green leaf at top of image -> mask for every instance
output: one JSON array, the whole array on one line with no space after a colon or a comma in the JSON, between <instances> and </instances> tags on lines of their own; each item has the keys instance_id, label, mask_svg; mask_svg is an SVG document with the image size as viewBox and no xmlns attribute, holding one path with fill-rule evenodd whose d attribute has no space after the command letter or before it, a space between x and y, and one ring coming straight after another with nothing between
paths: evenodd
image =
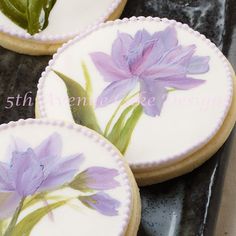
<instances>
[{"instance_id":1,"label":"green leaf at top of image","mask_svg":"<svg viewBox=\"0 0 236 236\"><path fill-rule=\"evenodd\" d=\"M0 11L12 21L19 26L24 29L30 34L33 35L45 29L48 25L48 20L50 13L56 2L56 0L1 0L0 3Z\"/></svg>"},{"instance_id":2,"label":"green leaf at top of image","mask_svg":"<svg viewBox=\"0 0 236 236\"><path fill-rule=\"evenodd\" d=\"M12 236L29 236L35 225L45 216L53 210L62 206L66 204L68 202L64 200L64 201L57 202L38 209L26 216L15 226L11 235Z\"/></svg>"},{"instance_id":3,"label":"green leaf at top of image","mask_svg":"<svg viewBox=\"0 0 236 236\"><path fill-rule=\"evenodd\" d=\"M74 80L61 73L57 71L53 71L63 80L67 88L67 93L70 100L71 102L71 99L79 100L78 104L71 104L71 110L75 123L85 126L98 132L98 133L102 133L102 132L98 124L94 110L92 105L91 104L90 99L87 92L86 91L81 85ZM84 104L80 105L81 101L86 103Z\"/></svg>"},{"instance_id":4,"label":"green leaf at top of image","mask_svg":"<svg viewBox=\"0 0 236 236\"><path fill-rule=\"evenodd\" d=\"M19 26L25 29L29 28L28 27L27 17L26 12L26 0L25 1L21 0L23 1L12 0L14 1L6 0L1 0L0 3L0 9L4 15L6 15L8 18Z\"/></svg>"},{"instance_id":5,"label":"green leaf at top of image","mask_svg":"<svg viewBox=\"0 0 236 236\"><path fill-rule=\"evenodd\" d=\"M42 29L44 29L48 26L49 22L49 16L51 12L51 11L56 3L57 0L44 0L44 4L43 7L45 14L44 20L44 24Z\"/></svg>"},{"instance_id":6,"label":"green leaf at top of image","mask_svg":"<svg viewBox=\"0 0 236 236\"><path fill-rule=\"evenodd\" d=\"M124 155L126 151L131 139L132 135L137 123L142 115L143 109L141 105L134 104L129 106L122 112L122 113L113 127L111 131L107 137L120 151ZM131 110L132 112L130 116L130 114Z\"/></svg>"},{"instance_id":7,"label":"green leaf at top of image","mask_svg":"<svg viewBox=\"0 0 236 236\"><path fill-rule=\"evenodd\" d=\"M49 15L52 9L56 2L56 0L26 0L27 2L27 15L28 25L28 29L27 29L30 34L35 34L46 28L48 25L48 21Z\"/></svg>"}]
</instances>

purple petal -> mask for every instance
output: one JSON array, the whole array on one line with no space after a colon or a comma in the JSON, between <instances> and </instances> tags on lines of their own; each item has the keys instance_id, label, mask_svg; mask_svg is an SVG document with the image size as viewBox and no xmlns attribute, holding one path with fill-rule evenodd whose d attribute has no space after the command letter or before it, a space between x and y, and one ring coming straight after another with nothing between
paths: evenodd
<instances>
[{"instance_id":1,"label":"purple petal","mask_svg":"<svg viewBox=\"0 0 236 236\"><path fill-rule=\"evenodd\" d=\"M145 30L141 30L137 32L132 43L131 43L129 52L127 56L128 63L132 73L135 73L136 70L140 65L143 61L142 57L143 59L144 52L148 47L152 40L152 36Z\"/></svg>"},{"instance_id":2,"label":"purple petal","mask_svg":"<svg viewBox=\"0 0 236 236\"><path fill-rule=\"evenodd\" d=\"M194 88L201 85L206 82L203 80L197 79L186 77L182 77L184 78L165 78L157 79L158 83L165 87L169 87L177 89L186 90Z\"/></svg>"},{"instance_id":3,"label":"purple petal","mask_svg":"<svg viewBox=\"0 0 236 236\"><path fill-rule=\"evenodd\" d=\"M167 91L165 87L155 81L150 81L142 80L141 83L141 88L140 95L141 105L143 106L144 110L145 113L150 116L154 117L160 114L164 103L167 98Z\"/></svg>"},{"instance_id":4,"label":"purple petal","mask_svg":"<svg viewBox=\"0 0 236 236\"><path fill-rule=\"evenodd\" d=\"M65 158L61 159L56 163L50 166L46 166L44 171L45 177L45 179L41 185L38 191L46 191L50 190L55 189L66 184L70 183L73 179L75 175L78 171L81 164L84 159L83 155L81 154L77 154Z\"/></svg>"},{"instance_id":5,"label":"purple petal","mask_svg":"<svg viewBox=\"0 0 236 236\"><path fill-rule=\"evenodd\" d=\"M205 73L209 71L209 63L210 57L206 56L206 57L197 56L193 56L191 59L190 63L188 67L187 72L190 74L201 74Z\"/></svg>"},{"instance_id":6,"label":"purple petal","mask_svg":"<svg viewBox=\"0 0 236 236\"><path fill-rule=\"evenodd\" d=\"M13 151L20 152L24 152L29 148L29 144L23 140L19 138L15 137L13 139Z\"/></svg>"},{"instance_id":7,"label":"purple petal","mask_svg":"<svg viewBox=\"0 0 236 236\"><path fill-rule=\"evenodd\" d=\"M112 48L112 58L113 60L119 68L124 70L128 72L129 74L129 66L127 61L127 57L128 51L133 40L133 39L129 34L125 33L119 33L118 31L118 36L116 40L114 42Z\"/></svg>"},{"instance_id":8,"label":"purple petal","mask_svg":"<svg viewBox=\"0 0 236 236\"><path fill-rule=\"evenodd\" d=\"M130 77L130 74L123 70L119 68L116 65L110 56L104 53L100 52L96 52L90 54L92 60L98 70L104 78L104 80L108 82L112 82L126 79Z\"/></svg>"},{"instance_id":9,"label":"purple petal","mask_svg":"<svg viewBox=\"0 0 236 236\"><path fill-rule=\"evenodd\" d=\"M37 190L41 184L44 178L43 167L39 161L37 159L32 149L28 149L26 152L22 153L14 153L13 156L11 166L9 171L12 178L14 182L15 186L14 186L16 190L20 196L25 197L31 195L33 195Z\"/></svg>"},{"instance_id":10,"label":"purple petal","mask_svg":"<svg viewBox=\"0 0 236 236\"><path fill-rule=\"evenodd\" d=\"M91 167L79 174L75 179L70 185L72 188L80 190L85 192L93 190L106 190L115 188L119 186L120 185L118 181L113 178L117 177L119 175L118 171L116 169L112 169L100 167Z\"/></svg>"},{"instance_id":11,"label":"purple petal","mask_svg":"<svg viewBox=\"0 0 236 236\"><path fill-rule=\"evenodd\" d=\"M11 141L9 146L7 148L6 154L4 160L5 162L9 163L12 158L12 153L15 152L25 152L30 146L30 145L21 139L17 137L11 137Z\"/></svg>"},{"instance_id":12,"label":"purple petal","mask_svg":"<svg viewBox=\"0 0 236 236\"><path fill-rule=\"evenodd\" d=\"M132 64L132 72L137 75L139 75L147 69L152 66L156 64L160 59L164 52L164 45L163 45L161 40L157 39L154 39L152 40L144 45L143 44L143 49L142 56L136 62L133 66Z\"/></svg>"},{"instance_id":13,"label":"purple petal","mask_svg":"<svg viewBox=\"0 0 236 236\"><path fill-rule=\"evenodd\" d=\"M88 207L93 209L104 215L109 216L114 216L118 215L118 209L120 206L120 202L115 199L114 199L107 194L103 192L99 192L99 193L89 196L81 196L80 195L79 200Z\"/></svg>"},{"instance_id":14,"label":"purple petal","mask_svg":"<svg viewBox=\"0 0 236 236\"><path fill-rule=\"evenodd\" d=\"M34 150L35 153L37 158L40 160L42 160L46 158L55 157L60 156L61 152L62 142L60 135L58 133L54 133L45 140L37 147Z\"/></svg>"},{"instance_id":15,"label":"purple petal","mask_svg":"<svg viewBox=\"0 0 236 236\"><path fill-rule=\"evenodd\" d=\"M177 33L176 29L172 26L170 26L165 29L165 30L161 32L161 37L163 44L164 45L166 50L169 50L177 46L178 44Z\"/></svg>"},{"instance_id":16,"label":"purple petal","mask_svg":"<svg viewBox=\"0 0 236 236\"><path fill-rule=\"evenodd\" d=\"M9 175L9 165L8 165L4 163L0 162L0 192L3 191L10 191L14 190L14 188L12 184L12 182Z\"/></svg>"},{"instance_id":17,"label":"purple petal","mask_svg":"<svg viewBox=\"0 0 236 236\"><path fill-rule=\"evenodd\" d=\"M13 216L14 213L20 202L21 198L16 192L0 192L0 220L3 220L8 218L12 216Z\"/></svg>"},{"instance_id":18,"label":"purple petal","mask_svg":"<svg viewBox=\"0 0 236 236\"><path fill-rule=\"evenodd\" d=\"M185 75L186 73L186 68L182 66L176 65L161 64L157 64L151 67L142 74L141 75L142 78L151 80L160 78L171 77L180 77Z\"/></svg>"},{"instance_id":19,"label":"purple petal","mask_svg":"<svg viewBox=\"0 0 236 236\"><path fill-rule=\"evenodd\" d=\"M186 47L179 46L171 50L164 55L163 58L160 63L163 64L174 64L183 66L188 67L188 66L190 63L192 57L196 49L196 47L195 45L191 45Z\"/></svg>"},{"instance_id":20,"label":"purple petal","mask_svg":"<svg viewBox=\"0 0 236 236\"><path fill-rule=\"evenodd\" d=\"M118 81L112 83L104 89L100 96L98 97L97 102L97 107L103 107L108 105L114 102L118 101L122 99L129 94L130 91L136 87L137 81L136 79L128 79L124 80Z\"/></svg>"},{"instance_id":21,"label":"purple petal","mask_svg":"<svg viewBox=\"0 0 236 236\"><path fill-rule=\"evenodd\" d=\"M152 37L150 33L147 30L143 29L144 30L140 30L135 34L134 39L130 46L131 49L140 47L140 45L142 45L148 41L151 40L151 36Z\"/></svg>"}]
</instances>

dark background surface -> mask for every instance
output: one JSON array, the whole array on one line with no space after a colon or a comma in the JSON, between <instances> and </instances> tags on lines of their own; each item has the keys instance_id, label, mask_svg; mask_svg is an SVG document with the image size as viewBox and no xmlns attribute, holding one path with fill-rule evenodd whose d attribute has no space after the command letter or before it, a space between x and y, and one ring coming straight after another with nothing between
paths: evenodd
<instances>
[{"instance_id":1,"label":"dark background surface","mask_svg":"<svg viewBox=\"0 0 236 236\"><path fill-rule=\"evenodd\" d=\"M141 227L140 226L139 236L200 236L204 235L209 236L213 235L214 227L216 220L223 182L228 160L231 155L231 147L234 143L235 131L227 142L213 158L201 167L187 175L168 182L141 189L141 193L143 209ZM170 18L189 24L195 29L206 35L209 38L222 50L236 69L236 7L235 0L129 0L122 17L139 16L156 16ZM24 97L27 92L33 102L36 94L38 80L42 72L48 63L49 57L34 57L22 55L0 48L0 123L4 123L22 118L27 118L34 117L34 108L33 104L27 103L22 107ZM7 97L12 97L13 104L13 108L5 108L11 105L7 101Z\"/></svg>"}]
</instances>

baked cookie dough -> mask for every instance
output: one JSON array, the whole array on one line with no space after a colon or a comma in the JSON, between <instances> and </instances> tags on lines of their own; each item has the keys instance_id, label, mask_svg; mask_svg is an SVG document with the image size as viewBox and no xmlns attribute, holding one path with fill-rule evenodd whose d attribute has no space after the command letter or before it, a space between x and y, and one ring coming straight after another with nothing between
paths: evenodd
<instances>
[{"instance_id":1,"label":"baked cookie dough","mask_svg":"<svg viewBox=\"0 0 236 236\"><path fill-rule=\"evenodd\" d=\"M60 46L80 33L101 23L107 20L113 20L118 18L121 14L125 6L127 0L101 0L97 1L91 0L66 0L68 1L60 0L32 1L31 0L27 8L27 1L15 1L2 0L0 3L0 45L5 48L24 54L35 55L50 55L56 52L56 51Z\"/></svg>"}]
</instances>

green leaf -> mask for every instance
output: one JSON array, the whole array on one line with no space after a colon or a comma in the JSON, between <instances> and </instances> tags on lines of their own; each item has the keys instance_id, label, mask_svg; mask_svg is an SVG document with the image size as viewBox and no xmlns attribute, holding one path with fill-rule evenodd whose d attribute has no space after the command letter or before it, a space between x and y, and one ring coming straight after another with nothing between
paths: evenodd
<instances>
[{"instance_id":1,"label":"green leaf","mask_svg":"<svg viewBox=\"0 0 236 236\"><path fill-rule=\"evenodd\" d=\"M140 93L138 92L134 93L134 94L130 96L128 95L122 99L120 103L117 108L112 115L107 124L104 132L104 136L107 137L108 135L109 130L110 132L110 128L113 122L113 121L123 105L125 104L137 95Z\"/></svg>"},{"instance_id":2,"label":"green leaf","mask_svg":"<svg viewBox=\"0 0 236 236\"><path fill-rule=\"evenodd\" d=\"M0 222L0 236L3 236L4 229L6 228L6 224L2 219Z\"/></svg>"},{"instance_id":3,"label":"green leaf","mask_svg":"<svg viewBox=\"0 0 236 236\"><path fill-rule=\"evenodd\" d=\"M121 133L120 138L118 141L116 145L117 147L121 152L121 153L125 154L126 151L131 139L132 135L133 132L135 128L137 123L142 115L143 109L141 105L138 105L133 111L130 117L127 121Z\"/></svg>"},{"instance_id":4,"label":"green leaf","mask_svg":"<svg viewBox=\"0 0 236 236\"><path fill-rule=\"evenodd\" d=\"M8 18L19 26L25 29L27 29L28 25L27 18L25 10L26 10L26 3L25 1L25 5L23 1L19 2L21 1L0 0L0 9L4 15L6 15Z\"/></svg>"},{"instance_id":5,"label":"green leaf","mask_svg":"<svg viewBox=\"0 0 236 236\"><path fill-rule=\"evenodd\" d=\"M27 29L30 34L35 34L46 28L48 25L48 18L51 10L56 2L56 0L40 0L42 1L36 0L27 0L27 11L26 11L28 23L28 29ZM43 19L42 17L43 15Z\"/></svg>"},{"instance_id":6,"label":"green leaf","mask_svg":"<svg viewBox=\"0 0 236 236\"><path fill-rule=\"evenodd\" d=\"M124 128L127 117L129 114L133 109L136 105L137 104L133 104L133 105L128 106L122 113L109 134L106 138L110 141L115 145L116 145L119 139L123 128Z\"/></svg>"},{"instance_id":7,"label":"green leaf","mask_svg":"<svg viewBox=\"0 0 236 236\"><path fill-rule=\"evenodd\" d=\"M90 96L92 95L92 85L90 75L87 68L86 64L82 62L82 66L83 72L85 78L86 84L86 91L89 97Z\"/></svg>"},{"instance_id":8,"label":"green leaf","mask_svg":"<svg viewBox=\"0 0 236 236\"><path fill-rule=\"evenodd\" d=\"M141 105L137 105L135 104L128 107L124 110L116 123L112 129L110 133L107 138L119 149L122 154L125 154L126 151L131 139L132 135L137 123L139 120L142 114L143 110ZM132 110L132 114L131 114L128 119L128 115Z\"/></svg>"},{"instance_id":9,"label":"green leaf","mask_svg":"<svg viewBox=\"0 0 236 236\"><path fill-rule=\"evenodd\" d=\"M15 226L12 232L11 236L29 236L35 225L45 216L53 210L62 206L66 204L68 202L66 201L61 201L56 203L40 208L26 216Z\"/></svg>"},{"instance_id":10,"label":"green leaf","mask_svg":"<svg viewBox=\"0 0 236 236\"><path fill-rule=\"evenodd\" d=\"M78 104L74 105L73 103L71 106L71 110L75 123L85 126L98 132L98 133L102 133L97 121L95 113L90 101L90 99L86 91L80 84L61 73L56 71L54 71L64 82L67 88L67 90L68 96L71 102L74 98Z\"/></svg>"},{"instance_id":11,"label":"green leaf","mask_svg":"<svg viewBox=\"0 0 236 236\"><path fill-rule=\"evenodd\" d=\"M47 27L48 25L48 20L50 13L56 2L56 0L1 0L0 3L0 9L4 15L5 15L10 19L16 24L22 28L28 30L26 31L32 35L37 33L41 31Z\"/></svg>"},{"instance_id":12,"label":"green leaf","mask_svg":"<svg viewBox=\"0 0 236 236\"><path fill-rule=\"evenodd\" d=\"M12 5L14 5L16 9L17 9L21 12L25 12L25 10L24 10L27 4L27 0L20 0L16 1L11 1Z\"/></svg>"},{"instance_id":13,"label":"green leaf","mask_svg":"<svg viewBox=\"0 0 236 236\"><path fill-rule=\"evenodd\" d=\"M3 221L0 221L0 236L3 236Z\"/></svg>"},{"instance_id":14,"label":"green leaf","mask_svg":"<svg viewBox=\"0 0 236 236\"><path fill-rule=\"evenodd\" d=\"M44 24L42 29L44 29L48 26L49 22L48 19L49 21L49 16L51 11L56 3L56 0L44 0L44 4L43 7L45 14L44 20Z\"/></svg>"},{"instance_id":15,"label":"green leaf","mask_svg":"<svg viewBox=\"0 0 236 236\"><path fill-rule=\"evenodd\" d=\"M49 200L52 201L61 201L62 199L66 199L62 196L55 196L51 195L53 196L48 195L45 193L41 193L32 197L27 200L25 200L22 210L24 210L28 208L28 207L32 207L34 205L38 203L46 200L49 201Z\"/></svg>"}]
</instances>

